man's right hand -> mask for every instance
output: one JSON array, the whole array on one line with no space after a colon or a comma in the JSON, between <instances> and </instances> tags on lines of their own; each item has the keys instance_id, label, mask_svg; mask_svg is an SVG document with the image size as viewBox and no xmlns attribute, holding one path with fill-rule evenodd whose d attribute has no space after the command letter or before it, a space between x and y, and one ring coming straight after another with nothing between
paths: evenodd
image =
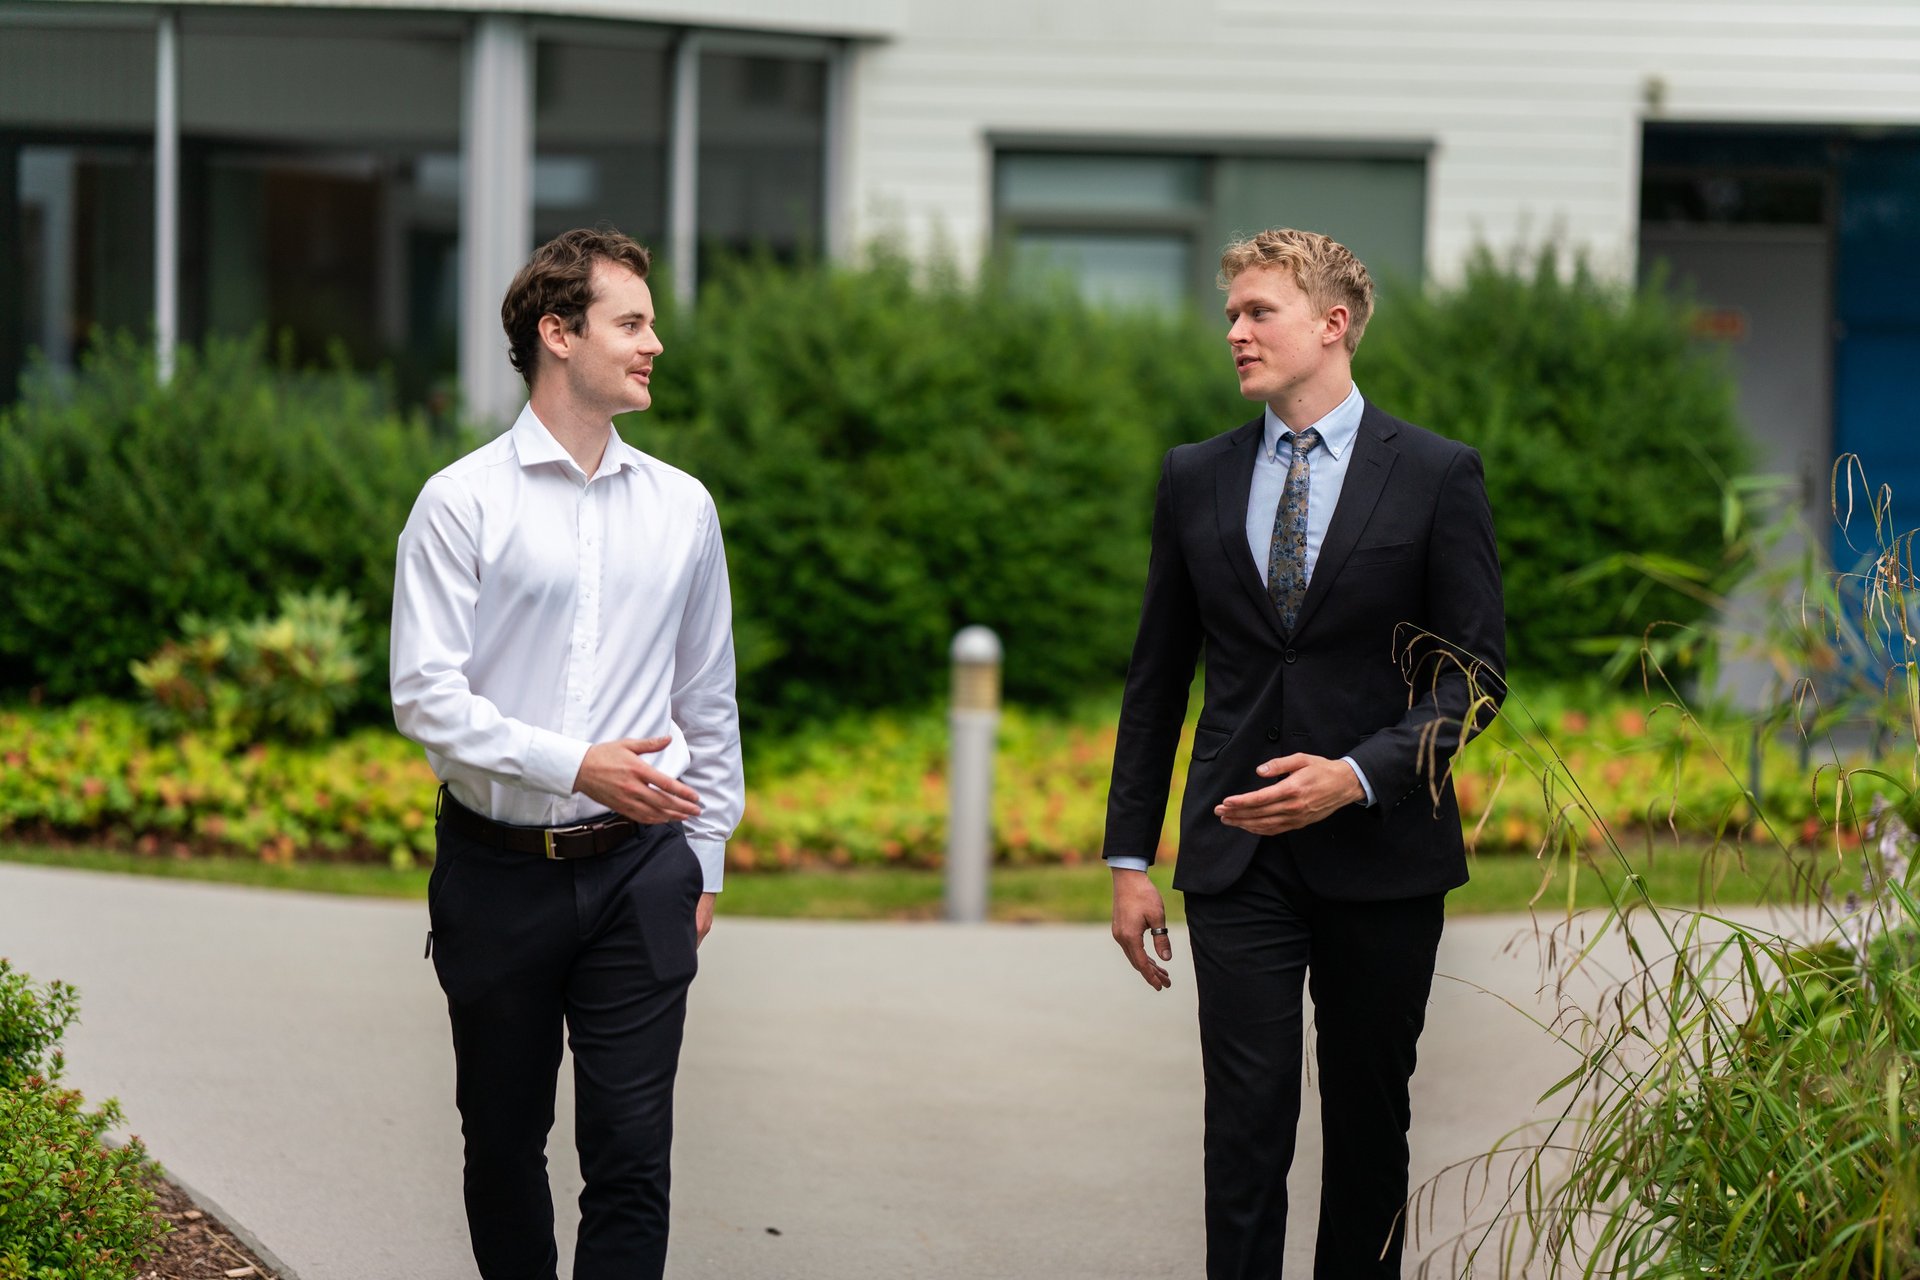
<instances>
[{"instance_id":1,"label":"man's right hand","mask_svg":"<svg viewBox=\"0 0 1920 1280\"><path fill-rule=\"evenodd\" d=\"M1164 990L1172 984L1168 972L1149 955L1145 941L1148 929L1165 929L1165 909L1159 892L1145 872L1117 868L1112 871L1113 905L1113 936L1133 966L1155 991ZM1161 962L1172 960L1172 949L1169 937L1163 933L1151 936L1154 948Z\"/></svg>"},{"instance_id":2,"label":"man's right hand","mask_svg":"<svg viewBox=\"0 0 1920 1280\"><path fill-rule=\"evenodd\" d=\"M694 818L702 812L699 796L690 788L646 763L642 756L662 751L672 739L664 736L642 740L626 739L592 745L586 754L574 783L575 791L584 794L617 813L643 824L657 824Z\"/></svg>"}]
</instances>

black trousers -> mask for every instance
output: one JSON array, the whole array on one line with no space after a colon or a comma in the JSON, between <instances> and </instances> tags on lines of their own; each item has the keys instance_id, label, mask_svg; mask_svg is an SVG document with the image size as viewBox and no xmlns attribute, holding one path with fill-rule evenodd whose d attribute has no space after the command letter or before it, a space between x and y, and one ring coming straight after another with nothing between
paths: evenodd
<instances>
[{"instance_id":1,"label":"black trousers","mask_svg":"<svg viewBox=\"0 0 1920 1280\"><path fill-rule=\"evenodd\" d=\"M576 1280L639 1280L662 1275L666 1258L673 1093L689 985L696 971L695 910L703 882L701 868L677 825L645 827L635 839L599 857L559 862L488 847L450 830L441 823L429 891L433 960L449 1005L465 1151L464 1194L474 1254L483 1280L556 1280L557 1254L544 1146L553 1123L563 1027L574 1056L577 1144L584 1181L574 1273Z\"/></svg>"},{"instance_id":2,"label":"black trousers","mask_svg":"<svg viewBox=\"0 0 1920 1280\"><path fill-rule=\"evenodd\" d=\"M1442 928L1444 894L1383 902L1342 902L1319 898L1301 884L1285 836L1265 839L1247 872L1227 892L1185 898L1196 975L1204 1075L1207 1274L1210 1280L1269 1280L1281 1276L1287 1217L1287 1174L1293 1158L1302 1082L1303 978L1311 990L1316 1028L1324 1155L1315 1280L1399 1277L1404 1233L1400 1218L1409 1187L1409 1090Z\"/></svg>"}]
</instances>

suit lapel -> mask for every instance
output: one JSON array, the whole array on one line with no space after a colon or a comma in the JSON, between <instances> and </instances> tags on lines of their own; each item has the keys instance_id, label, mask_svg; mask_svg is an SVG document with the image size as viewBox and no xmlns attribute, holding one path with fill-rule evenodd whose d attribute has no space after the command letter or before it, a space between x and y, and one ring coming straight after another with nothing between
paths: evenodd
<instances>
[{"instance_id":1,"label":"suit lapel","mask_svg":"<svg viewBox=\"0 0 1920 1280\"><path fill-rule=\"evenodd\" d=\"M1286 639L1280 615L1272 602L1249 545L1246 525L1252 477L1262 441L1264 416L1249 423L1228 437L1228 447L1216 467L1216 517L1223 550L1236 578L1248 594L1252 604L1274 631L1277 638Z\"/></svg>"},{"instance_id":2,"label":"suit lapel","mask_svg":"<svg viewBox=\"0 0 1920 1280\"><path fill-rule=\"evenodd\" d=\"M1329 592L1365 527L1383 491L1397 457L1397 451L1389 442L1396 431L1392 420L1368 402L1353 444L1354 451L1329 527L1314 566L1293 634L1302 631Z\"/></svg>"}]
</instances>

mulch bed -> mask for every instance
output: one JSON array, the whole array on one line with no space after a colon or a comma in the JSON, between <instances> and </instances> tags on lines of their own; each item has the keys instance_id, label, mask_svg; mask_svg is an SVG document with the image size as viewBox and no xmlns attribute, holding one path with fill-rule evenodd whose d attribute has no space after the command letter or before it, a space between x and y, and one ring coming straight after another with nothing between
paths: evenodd
<instances>
[{"instance_id":1,"label":"mulch bed","mask_svg":"<svg viewBox=\"0 0 1920 1280\"><path fill-rule=\"evenodd\" d=\"M163 1239L161 1256L138 1271L138 1280L279 1280L278 1276L224 1226L195 1205L183 1190L161 1177L153 1183L156 1209L174 1229Z\"/></svg>"}]
</instances>

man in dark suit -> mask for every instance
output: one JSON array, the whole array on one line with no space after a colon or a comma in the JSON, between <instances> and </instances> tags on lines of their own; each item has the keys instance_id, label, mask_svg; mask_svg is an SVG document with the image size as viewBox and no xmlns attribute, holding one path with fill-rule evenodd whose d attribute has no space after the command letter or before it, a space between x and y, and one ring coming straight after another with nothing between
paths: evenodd
<instances>
[{"instance_id":1,"label":"man in dark suit","mask_svg":"<svg viewBox=\"0 0 1920 1280\"><path fill-rule=\"evenodd\" d=\"M1499 699L1504 658L1502 588L1480 457L1473 449L1393 418L1360 398L1349 365L1374 303L1366 267L1324 235L1283 228L1229 246L1222 258L1229 343L1243 395L1267 403L1264 415L1220 437L1171 450L1159 481L1147 586L1119 724L1104 851L1113 873L1113 936L1155 991L1169 984L1164 905L1145 872L1157 850L1195 661L1205 653L1205 693L1181 815L1176 887L1186 895L1204 1061L1207 1274L1211 1280L1280 1276L1302 1072L1302 982L1313 995L1325 1148L1315 1278L1399 1276L1408 1175L1409 1082L1430 989L1447 891L1468 879L1459 815L1447 771L1452 753Z\"/></svg>"}]
</instances>

